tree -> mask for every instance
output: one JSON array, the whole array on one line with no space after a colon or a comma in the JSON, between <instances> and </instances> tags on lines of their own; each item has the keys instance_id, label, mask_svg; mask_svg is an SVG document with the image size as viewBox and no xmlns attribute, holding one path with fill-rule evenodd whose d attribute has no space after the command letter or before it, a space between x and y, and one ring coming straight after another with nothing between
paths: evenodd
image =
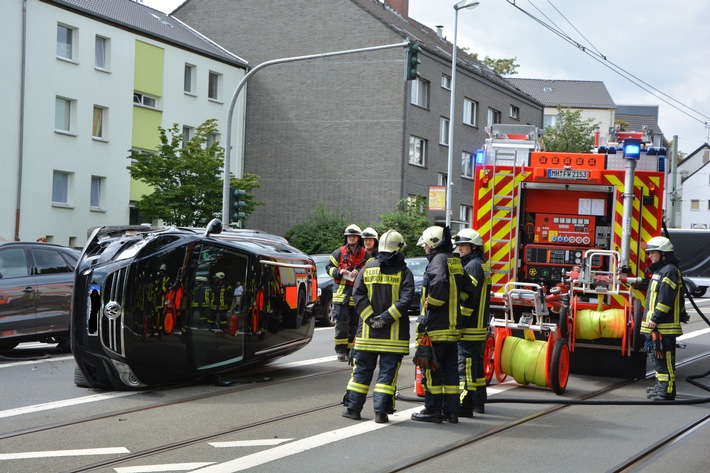
<instances>
[{"instance_id":1,"label":"tree","mask_svg":"<svg viewBox=\"0 0 710 473\"><path fill-rule=\"evenodd\" d=\"M423 249L415 245L425 229L431 225L426 207L426 199L422 195L418 195L410 201L404 199L399 202L398 210L381 215L380 218L382 223L376 227L380 234L392 228L402 234L407 245L404 252L405 256L420 256L424 254Z\"/></svg>"},{"instance_id":2,"label":"tree","mask_svg":"<svg viewBox=\"0 0 710 473\"><path fill-rule=\"evenodd\" d=\"M468 54L473 59L482 63L501 76L508 76L517 74L517 69L520 65L516 63L517 57L510 59L494 59L488 56L481 60L478 57L478 53L473 53L469 52L469 48L465 47L461 49Z\"/></svg>"},{"instance_id":3,"label":"tree","mask_svg":"<svg viewBox=\"0 0 710 473\"><path fill-rule=\"evenodd\" d=\"M345 229L351 222L346 219L344 215L337 213L328 211L322 202L313 211L310 219L289 229L284 235L291 245L308 254L330 253L344 244L344 240L343 233Z\"/></svg>"},{"instance_id":4,"label":"tree","mask_svg":"<svg viewBox=\"0 0 710 473\"><path fill-rule=\"evenodd\" d=\"M223 197L223 159L224 151L218 142L207 143L218 131L216 119L209 119L196 128L194 137L183 144L183 136L178 124L174 124L170 129L159 128L160 140L161 144L155 153L149 153L132 151L129 157L132 161L128 168L132 178L143 182L151 186L153 192L142 196L135 206L150 219L160 219L169 224L180 226L206 226L211 219L220 217ZM241 179L231 178L230 182L248 191L258 186L258 176L246 175ZM247 215L260 203L248 200Z\"/></svg>"},{"instance_id":5,"label":"tree","mask_svg":"<svg viewBox=\"0 0 710 473\"><path fill-rule=\"evenodd\" d=\"M569 152L588 152L593 148L594 142L594 131L600 125L591 118L583 120L581 118L581 111L577 110L565 110L560 106L556 107L558 112L556 125L544 128L544 147L546 151Z\"/></svg>"}]
</instances>

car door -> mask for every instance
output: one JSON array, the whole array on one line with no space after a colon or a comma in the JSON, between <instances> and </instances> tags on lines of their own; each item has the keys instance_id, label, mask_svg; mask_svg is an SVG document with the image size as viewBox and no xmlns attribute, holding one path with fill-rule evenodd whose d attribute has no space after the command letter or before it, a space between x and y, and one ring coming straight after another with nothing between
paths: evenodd
<instances>
[{"instance_id":1,"label":"car door","mask_svg":"<svg viewBox=\"0 0 710 473\"><path fill-rule=\"evenodd\" d=\"M24 248L16 246L0 248L0 347L6 342L12 343L11 338L34 334L36 323L36 284L35 277L30 274L30 266L27 253Z\"/></svg>"},{"instance_id":2,"label":"car door","mask_svg":"<svg viewBox=\"0 0 710 473\"><path fill-rule=\"evenodd\" d=\"M30 248L33 259L33 266L32 271L35 275L37 287L36 294L37 309L36 316L36 333L56 333L69 332L70 307L73 283L73 268L76 262L72 264L62 253L59 248L48 247L44 248Z\"/></svg>"}]
</instances>

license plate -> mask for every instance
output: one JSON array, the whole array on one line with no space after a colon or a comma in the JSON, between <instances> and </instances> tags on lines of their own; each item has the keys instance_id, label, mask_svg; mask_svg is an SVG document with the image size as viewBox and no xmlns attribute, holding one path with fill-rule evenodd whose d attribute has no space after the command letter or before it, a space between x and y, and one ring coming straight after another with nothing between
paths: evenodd
<instances>
[{"instance_id":1,"label":"license plate","mask_svg":"<svg viewBox=\"0 0 710 473\"><path fill-rule=\"evenodd\" d=\"M550 179L578 180L588 180L588 171L586 170L555 169L547 169L547 177Z\"/></svg>"}]
</instances>

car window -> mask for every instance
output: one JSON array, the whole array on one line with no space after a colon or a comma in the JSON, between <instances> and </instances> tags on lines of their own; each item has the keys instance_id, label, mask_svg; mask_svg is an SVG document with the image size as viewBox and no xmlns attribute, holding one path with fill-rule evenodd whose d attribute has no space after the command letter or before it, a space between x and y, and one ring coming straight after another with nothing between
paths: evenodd
<instances>
[{"instance_id":1,"label":"car window","mask_svg":"<svg viewBox=\"0 0 710 473\"><path fill-rule=\"evenodd\" d=\"M11 248L9 249L0 251L0 278L4 278L25 277L29 275L27 262L24 249L20 248Z\"/></svg>"},{"instance_id":2,"label":"car window","mask_svg":"<svg viewBox=\"0 0 710 473\"><path fill-rule=\"evenodd\" d=\"M414 276L422 276L424 273L428 264L428 260L424 258L425 259L406 259L406 263L409 269L410 269Z\"/></svg>"},{"instance_id":3,"label":"car window","mask_svg":"<svg viewBox=\"0 0 710 473\"><path fill-rule=\"evenodd\" d=\"M32 249L37 271L37 274L51 274L73 272L72 268L62 256L59 252L53 249Z\"/></svg>"}]
</instances>

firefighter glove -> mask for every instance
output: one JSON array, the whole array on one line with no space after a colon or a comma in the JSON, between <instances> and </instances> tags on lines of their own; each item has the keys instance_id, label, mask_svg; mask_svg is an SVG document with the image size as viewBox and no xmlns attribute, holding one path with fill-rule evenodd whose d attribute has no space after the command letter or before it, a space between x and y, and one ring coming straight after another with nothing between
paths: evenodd
<instances>
[{"instance_id":1,"label":"firefighter glove","mask_svg":"<svg viewBox=\"0 0 710 473\"><path fill-rule=\"evenodd\" d=\"M377 329L382 328L385 324L385 320L384 322L383 318L379 315L369 318L368 322L371 328Z\"/></svg>"}]
</instances>

